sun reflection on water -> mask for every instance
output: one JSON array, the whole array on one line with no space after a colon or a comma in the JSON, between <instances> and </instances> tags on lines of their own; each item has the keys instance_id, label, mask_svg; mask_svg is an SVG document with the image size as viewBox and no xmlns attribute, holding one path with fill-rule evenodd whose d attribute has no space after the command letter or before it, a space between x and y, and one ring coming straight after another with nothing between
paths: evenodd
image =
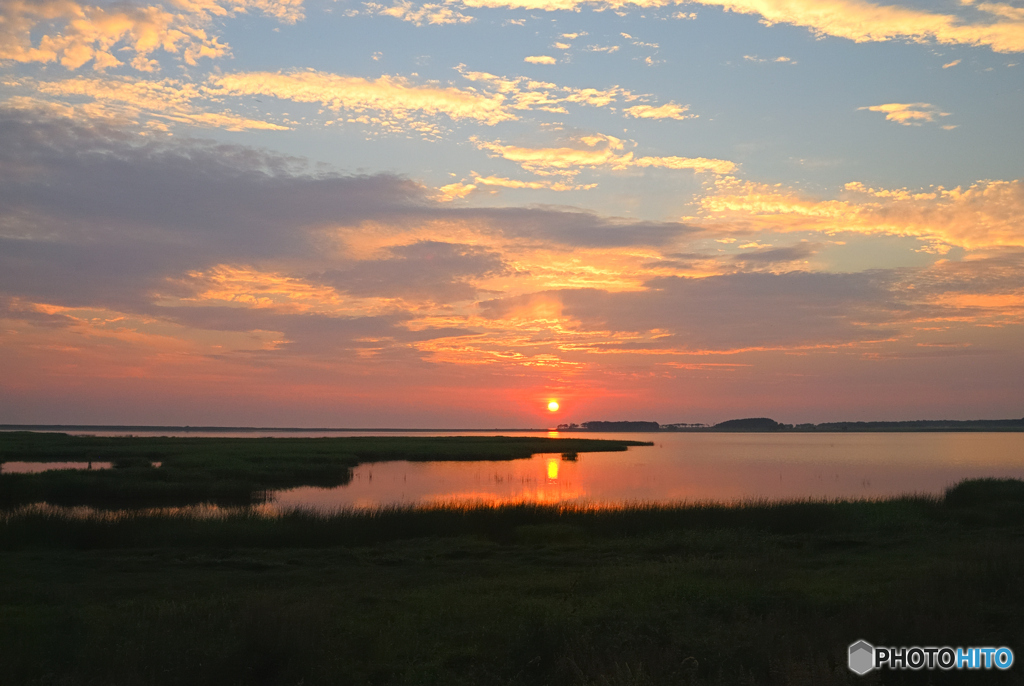
<instances>
[{"instance_id":1,"label":"sun reflection on water","mask_svg":"<svg viewBox=\"0 0 1024 686\"><path fill-rule=\"evenodd\" d=\"M559 463L557 459L549 458L547 465L547 476L549 483L557 481L559 472Z\"/></svg>"}]
</instances>

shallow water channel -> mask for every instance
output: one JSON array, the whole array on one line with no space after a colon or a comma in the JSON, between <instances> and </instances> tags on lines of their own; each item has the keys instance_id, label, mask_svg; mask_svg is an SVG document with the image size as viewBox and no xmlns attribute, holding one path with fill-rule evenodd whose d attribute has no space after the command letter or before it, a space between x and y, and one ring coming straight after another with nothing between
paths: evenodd
<instances>
[{"instance_id":1,"label":"shallow water channel","mask_svg":"<svg viewBox=\"0 0 1024 686\"><path fill-rule=\"evenodd\" d=\"M386 462L358 465L349 484L333 488L304 487L273 492L265 509L272 511L298 507L325 510L450 502L513 502L619 504L630 502L673 502L767 500L814 498L877 498L912 493L940 495L944 488L968 477L1024 477L1024 433L613 433L503 432L507 435L535 435L557 437L614 438L655 442L652 447L634 447L624 452L582 453L574 460L563 459L559 454L545 454L522 460L462 462ZM340 436L373 434L365 432L203 434L191 433L178 435L301 436ZM461 435L454 432L380 432L384 435ZM93 462L93 469L109 464Z\"/></svg>"}]
</instances>

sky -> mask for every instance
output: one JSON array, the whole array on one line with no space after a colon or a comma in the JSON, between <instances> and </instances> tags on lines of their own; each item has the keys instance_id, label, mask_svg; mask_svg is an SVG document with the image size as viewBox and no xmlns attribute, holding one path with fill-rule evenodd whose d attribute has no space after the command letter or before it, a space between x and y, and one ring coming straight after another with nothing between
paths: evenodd
<instances>
[{"instance_id":1,"label":"sky","mask_svg":"<svg viewBox=\"0 0 1024 686\"><path fill-rule=\"evenodd\" d=\"M150 0L92 4L69 0L0 0L0 423L456 428L537 427L599 419L707 423L754 415L792 423L850 420L1020 418L1024 406L1024 1L942 0L885 4L861 0L379 0Z\"/></svg>"}]
</instances>

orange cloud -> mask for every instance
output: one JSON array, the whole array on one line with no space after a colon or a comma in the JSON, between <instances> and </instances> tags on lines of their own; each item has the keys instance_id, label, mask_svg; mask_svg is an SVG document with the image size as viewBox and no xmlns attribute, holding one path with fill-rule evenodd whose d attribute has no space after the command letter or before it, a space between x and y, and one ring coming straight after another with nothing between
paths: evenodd
<instances>
[{"instance_id":1,"label":"orange cloud","mask_svg":"<svg viewBox=\"0 0 1024 686\"><path fill-rule=\"evenodd\" d=\"M63 105L71 116L94 118L117 118L137 121L142 117L155 118L160 121L181 123L237 131L252 129L259 130L288 130L289 127L270 122L242 117L229 112L207 112L193 103L207 99L202 89L190 83L169 79L151 81L122 77L118 78L80 78L34 84L37 92L52 97L84 96L92 99L89 103L73 103L64 100ZM14 102L24 105L46 105L34 97Z\"/></svg>"},{"instance_id":2,"label":"orange cloud","mask_svg":"<svg viewBox=\"0 0 1024 686\"><path fill-rule=\"evenodd\" d=\"M456 199L460 199L465 197L478 187L475 185L458 182L443 186L438 189L439 195L438 200L442 202L449 202Z\"/></svg>"},{"instance_id":3,"label":"orange cloud","mask_svg":"<svg viewBox=\"0 0 1024 686\"><path fill-rule=\"evenodd\" d=\"M211 0L179 0L174 4L181 12L171 12L159 5L102 7L85 5L69 0L11 0L0 5L0 59L18 62L58 62L73 71L92 61L94 69L99 71L122 65L119 55L126 52L131 56L130 65L139 71L157 71L160 65L151 56L158 51L179 55L187 64L195 65L200 58L218 58L228 54L228 47L205 30L213 17L242 12L251 7L290 23L302 18L301 0L232 0L227 6ZM41 34L37 42L33 42L33 33Z\"/></svg>"},{"instance_id":4,"label":"orange cloud","mask_svg":"<svg viewBox=\"0 0 1024 686\"><path fill-rule=\"evenodd\" d=\"M474 91L433 85L419 85L399 76L383 76L375 80L345 76L310 70L298 72L249 72L210 77L210 95L266 95L297 102L320 103L333 110L347 110L358 113L377 110L399 120L410 120L416 115L434 116L445 115L454 120L471 119L490 125L518 118L506 109L501 95L484 95Z\"/></svg>"},{"instance_id":5,"label":"orange cloud","mask_svg":"<svg viewBox=\"0 0 1024 686\"><path fill-rule=\"evenodd\" d=\"M475 184L483 186L491 186L515 189L544 189L558 191L586 190L596 187L597 184L577 185L554 181L525 181L494 176L482 177L477 176L474 180Z\"/></svg>"},{"instance_id":6,"label":"orange cloud","mask_svg":"<svg viewBox=\"0 0 1024 686\"><path fill-rule=\"evenodd\" d=\"M564 104L569 103L597 107L606 107L622 102L631 102L645 99L649 96L635 94L619 86L614 86L604 89L567 87L522 76L516 77L504 77L484 72L467 71L464 65L459 65L457 69L464 79L481 84L509 99L511 108L522 110L538 109L544 111L565 113ZM669 103L666 107L680 107L679 114L689 107ZM667 114L674 110L665 110Z\"/></svg>"},{"instance_id":7,"label":"orange cloud","mask_svg":"<svg viewBox=\"0 0 1024 686\"><path fill-rule=\"evenodd\" d=\"M623 111L628 117L641 118L664 119L669 118L679 120L696 117L697 115L689 114L685 114L690 107L678 104L671 102L657 107L649 105L638 105L627 108Z\"/></svg>"},{"instance_id":8,"label":"orange cloud","mask_svg":"<svg viewBox=\"0 0 1024 686\"><path fill-rule=\"evenodd\" d=\"M474 139L478 147L521 165L524 169L540 175L558 174L572 176L582 168L605 167L618 170L634 167L658 167L672 169L689 169L699 172L709 172L717 174L727 174L736 170L736 164L729 161L705 158L665 157L648 156L635 158L633 152L622 152L625 146L624 141L613 136L595 134L588 136L580 136L571 141L571 146L544 148L529 148L503 144L499 141L491 142Z\"/></svg>"},{"instance_id":9,"label":"orange cloud","mask_svg":"<svg viewBox=\"0 0 1024 686\"><path fill-rule=\"evenodd\" d=\"M557 63L554 57L543 55L538 55L536 56L526 56L523 61L534 64L549 65L553 65Z\"/></svg>"},{"instance_id":10,"label":"orange cloud","mask_svg":"<svg viewBox=\"0 0 1024 686\"><path fill-rule=\"evenodd\" d=\"M343 314L346 309L346 303L334 289L328 286L318 285L278 272L268 272L249 267L244 267L221 264L202 271L191 271L180 283L195 291L193 295L177 299L165 296L160 299L163 304L180 303L190 303L198 305L231 305L250 308L279 310L285 312L302 313Z\"/></svg>"},{"instance_id":11,"label":"orange cloud","mask_svg":"<svg viewBox=\"0 0 1024 686\"><path fill-rule=\"evenodd\" d=\"M1024 247L1024 185L1022 181L980 181L969 187L917 192L869 188L859 183L846 184L847 199L835 200L814 199L780 187L728 179L720 182L716 191L702 200L705 225L742 227L748 230L786 232L798 231L843 232L913 236L927 240L972 249L1003 247Z\"/></svg>"},{"instance_id":12,"label":"orange cloud","mask_svg":"<svg viewBox=\"0 0 1024 686\"><path fill-rule=\"evenodd\" d=\"M999 18L992 22L971 22L958 15L935 13L911 7L875 4L864 0L691 0L698 4L721 7L727 11L761 16L764 24L784 23L808 28L819 36L834 36L858 42L901 40L924 43L933 41L941 44L986 46L997 52L1011 53L1024 51L1024 10L1004 3L978 3L977 9ZM469 7L506 8L553 11L574 11L585 5L614 8L633 7L664 7L683 3L674 0L462 0L462 4Z\"/></svg>"},{"instance_id":13,"label":"orange cloud","mask_svg":"<svg viewBox=\"0 0 1024 686\"><path fill-rule=\"evenodd\" d=\"M923 122L934 122L937 117L948 117L950 113L942 112L928 103L889 103L881 105L861 107L857 109L884 113L887 121L892 121L904 125L919 125Z\"/></svg>"}]
</instances>

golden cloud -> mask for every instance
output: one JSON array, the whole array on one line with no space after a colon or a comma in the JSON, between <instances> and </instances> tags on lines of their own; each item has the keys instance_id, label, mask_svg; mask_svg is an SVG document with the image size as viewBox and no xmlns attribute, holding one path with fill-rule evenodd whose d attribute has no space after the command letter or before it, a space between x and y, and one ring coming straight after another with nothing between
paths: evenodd
<instances>
[{"instance_id":1,"label":"golden cloud","mask_svg":"<svg viewBox=\"0 0 1024 686\"><path fill-rule=\"evenodd\" d=\"M178 55L188 64L195 65L200 58L216 58L228 55L229 47L205 31L213 17L222 17L254 9L290 24L304 18L301 0L173 0L172 5L177 11L171 11L159 5L142 6L120 5L110 7L90 6L67 0L8 0L0 5L0 59L18 62L56 62L73 71L92 61L94 70L100 71L123 65L119 55L126 52L130 57L129 64L137 70L151 72L159 69L159 64L151 56L158 51ZM38 42L33 43L33 34L39 34Z\"/></svg>"},{"instance_id":2,"label":"golden cloud","mask_svg":"<svg viewBox=\"0 0 1024 686\"><path fill-rule=\"evenodd\" d=\"M569 87L521 76L515 77L505 77L483 72L470 71L460 64L457 68L462 77L509 99L511 108L521 110L538 110L562 113L566 113L565 104L576 104L597 107L608 107L614 104L641 101L650 96L635 94L628 90L616 85L605 89ZM679 112L685 111L689 107L670 103L664 108L680 108ZM665 109L668 114L674 110Z\"/></svg>"},{"instance_id":3,"label":"golden cloud","mask_svg":"<svg viewBox=\"0 0 1024 686\"><path fill-rule=\"evenodd\" d=\"M536 56L528 56L524 58L524 61L528 63L546 65L553 65L557 63L554 57L543 55L538 55Z\"/></svg>"},{"instance_id":4,"label":"golden cloud","mask_svg":"<svg viewBox=\"0 0 1024 686\"><path fill-rule=\"evenodd\" d=\"M416 84L402 77L385 75L375 80L339 75L311 70L298 72L250 72L211 77L208 92L212 95L265 95L298 102L319 103L333 110L347 110L358 113L377 110L402 121L418 115L436 116L445 115L454 120L471 119L489 125L516 119L515 115L508 111L500 94L482 94L475 91L432 85Z\"/></svg>"},{"instance_id":5,"label":"golden cloud","mask_svg":"<svg viewBox=\"0 0 1024 686\"><path fill-rule=\"evenodd\" d=\"M93 99L90 103L61 103L71 114L93 118L121 118L137 122L143 116L161 120L235 131L250 130L287 130L288 127L265 121L246 118L227 112L208 112L196 106L193 101L206 99L201 89L192 84L170 79L152 81L123 78L80 78L34 84L38 93L55 97L84 96ZM31 105L41 104L33 97L24 103Z\"/></svg>"},{"instance_id":6,"label":"golden cloud","mask_svg":"<svg viewBox=\"0 0 1024 686\"><path fill-rule=\"evenodd\" d=\"M1024 9L1002 3L977 3L976 8L999 19L991 22L972 22L958 15L936 13L910 7L877 4L861 0L686 0L706 6L716 6L735 13L759 15L766 24L784 23L808 28L819 36L834 36L858 42L901 40L923 43L935 41L940 44L986 46L997 52L1011 53L1024 51ZM554 11L574 11L585 5L613 8L632 6L653 8L684 4L678 0L462 0L462 4L469 7L503 8Z\"/></svg>"},{"instance_id":7,"label":"golden cloud","mask_svg":"<svg viewBox=\"0 0 1024 686\"><path fill-rule=\"evenodd\" d=\"M950 113L940 111L929 103L889 103L880 105L861 107L857 109L884 113L887 121L892 121L904 125L919 125L924 122L934 122L937 117L948 117Z\"/></svg>"},{"instance_id":8,"label":"golden cloud","mask_svg":"<svg viewBox=\"0 0 1024 686\"><path fill-rule=\"evenodd\" d=\"M613 136L596 134L589 136L580 136L570 141L571 145L558 147L530 148L503 144L499 141L492 142L472 139L480 149L488 150L495 155L519 164L528 171L542 175L559 174L569 176L576 174L580 168L605 167L618 170L634 167L638 168L657 167L672 169L687 169L718 174L729 174L736 170L735 162L706 158L690 158L673 156L663 157L646 156L637 158L632 152L622 152L625 146L624 141Z\"/></svg>"},{"instance_id":9,"label":"golden cloud","mask_svg":"<svg viewBox=\"0 0 1024 686\"><path fill-rule=\"evenodd\" d=\"M697 115L689 114L685 114L689 108L687 105L680 105L673 102L670 102L657 107L649 105L637 105L625 109L624 112L628 117L641 118L664 119L669 118L679 120L696 117Z\"/></svg>"},{"instance_id":10,"label":"golden cloud","mask_svg":"<svg viewBox=\"0 0 1024 686\"><path fill-rule=\"evenodd\" d=\"M800 195L796 192L775 186L725 179L718 182L716 192L702 199L703 221L707 227L728 225L750 231L772 231L776 232L817 231L832 234L847 231L865 234L912 236L928 241L971 249L1007 247L1024 247L1024 184L1021 180L1007 181L980 181L967 188L946 189L941 187L928 191L873 189L856 182L845 185L846 199L820 200Z\"/></svg>"},{"instance_id":11,"label":"golden cloud","mask_svg":"<svg viewBox=\"0 0 1024 686\"><path fill-rule=\"evenodd\" d=\"M597 186L597 184L574 185L558 181L525 181L495 176L481 177L478 176L474 178L474 183L479 186L490 186L514 189L532 189L536 190L543 189L557 191L588 190Z\"/></svg>"}]
</instances>

